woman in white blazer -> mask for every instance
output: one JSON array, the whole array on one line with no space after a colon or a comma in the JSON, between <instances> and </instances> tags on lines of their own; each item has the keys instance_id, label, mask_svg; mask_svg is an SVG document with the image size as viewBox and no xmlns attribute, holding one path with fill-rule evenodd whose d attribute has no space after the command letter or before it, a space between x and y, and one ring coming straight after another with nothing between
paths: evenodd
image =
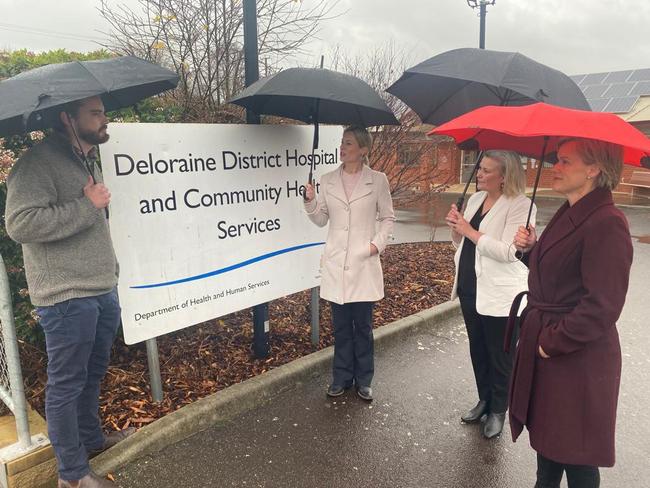
<instances>
[{"instance_id":1,"label":"woman in white blazer","mask_svg":"<svg viewBox=\"0 0 650 488\"><path fill-rule=\"evenodd\" d=\"M321 227L329 223L328 234L321 261L321 276L320 297L331 302L335 344L334 348L333 379L326 393L332 397L342 395L344 391L354 385L360 397L368 401L372 400L371 382L374 374L374 353L372 323L372 304L384 296L383 275L379 255L384 251L395 220L389 185L385 174L372 170L367 164L373 140L365 128L349 127L343 133L340 149L340 158L343 164L335 170L322 176L317 200L313 185L307 184L305 194L305 209L311 221Z\"/></svg>"},{"instance_id":2,"label":"woman in white blazer","mask_svg":"<svg viewBox=\"0 0 650 488\"><path fill-rule=\"evenodd\" d=\"M511 353L504 353L503 346L507 319L513 299L518 293L527 289L527 267L515 257L514 237L519 227L525 225L531 201L525 197L525 175L519 156L515 153L504 151L486 151L477 172L477 192L470 197L463 216L453 204L446 220L452 231L452 241L457 250L455 256L456 273L451 299L459 297L469 339L471 359L479 397L477 405L460 418L467 423L478 422L487 414L483 430L484 437L493 438L501 433L505 419L513 357ZM531 224L535 224L536 207L532 209Z\"/></svg>"}]
</instances>

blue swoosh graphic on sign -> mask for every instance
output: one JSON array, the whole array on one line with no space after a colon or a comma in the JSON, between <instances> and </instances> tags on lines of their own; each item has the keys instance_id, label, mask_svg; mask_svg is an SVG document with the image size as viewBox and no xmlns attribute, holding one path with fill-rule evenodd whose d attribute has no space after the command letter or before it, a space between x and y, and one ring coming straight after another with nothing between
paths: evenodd
<instances>
[{"instance_id":1,"label":"blue swoosh graphic on sign","mask_svg":"<svg viewBox=\"0 0 650 488\"><path fill-rule=\"evenodd\" d=\"M174 285L203 279L221 274L240 268L283 254L315 246L324 245L326 242L315 242L282 249L255 257L229 266L202 274L166 282L143 285L131 286L130 289L144 289L161 287Z\"/></svg>"}]
</instances>

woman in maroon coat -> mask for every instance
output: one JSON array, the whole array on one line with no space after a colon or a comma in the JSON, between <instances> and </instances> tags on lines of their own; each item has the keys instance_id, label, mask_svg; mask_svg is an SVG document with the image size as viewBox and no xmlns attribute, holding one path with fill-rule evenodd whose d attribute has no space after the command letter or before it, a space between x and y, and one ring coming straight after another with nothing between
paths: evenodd
<instances>
[{"instance_id":1,"label":"woman in maroon coat","mask_svg":"<svg viewBox=\"0 0 650 488\"><path fill-rule=\"evenodd\" d=\"M567 139L559 145L558 160L553 169L553 189L565 195L568 200L557 212L537 242L534 230L521 227L515 237L515 247L527 253L530 270L528 304L522 315L520 337L517 348L510 395L510 423L514 441L527 426L531 445L537 453L538 466L536 488L557 488L566 470L569 487L598 487L600 479L598 466L614 466L615 422L621 370L621 353L616 324L625 301L632 258L631 238L626 218L613 204L611 191L619 182L622 169L622 147L588 139Z\"/></svg>"}]
</instances>

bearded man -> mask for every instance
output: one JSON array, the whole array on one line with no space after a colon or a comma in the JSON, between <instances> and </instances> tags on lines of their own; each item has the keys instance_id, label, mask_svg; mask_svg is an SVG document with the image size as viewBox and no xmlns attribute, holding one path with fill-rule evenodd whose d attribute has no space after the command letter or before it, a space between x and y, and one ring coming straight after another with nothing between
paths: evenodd
<instances>
[{"instance_id":1,"label":"bearded man","mask_svg":"<svg viewBox=\"0 0 650 488\"><path fill-rule=\"evenodd\" d=\"M49 436L56 455L59 474L59 488L108 488L116 485L91 473L88 457L109 448L133 430L103 434L99 417L99 398L100 384L107 370L111 349L120 321L120 307L116 289L118 267L109 231L107 207L111 196L104 184L97 160L97 145L108 141L107 119L101 97L92 97L66 105L59 115L59 123L52 135L26 152L15 164L7 181L6 225L9 237L22 244L29 293L45 334L48 359L46 398L46 416Z\"/></svg>"}]
</instances>

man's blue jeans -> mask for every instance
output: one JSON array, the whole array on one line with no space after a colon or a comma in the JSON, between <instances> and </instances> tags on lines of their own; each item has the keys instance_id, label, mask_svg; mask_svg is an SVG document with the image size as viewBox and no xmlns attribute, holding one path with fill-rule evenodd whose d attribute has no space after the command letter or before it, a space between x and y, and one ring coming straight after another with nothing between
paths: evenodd
<instances>
[{"instance_id":1,"label":"man's blue jeans","mask_svg":"<svg viewBox=\"0 0 650 488\"><path fill-rule=\"evenodd\" d=\"M48 359L46 397L46 418L48 426L48 433L56 455L60 479L68 480L78 480L90 472L87 451L102 448L104 440L99 417L99 398L100 384L108 367L111 349L120 321L120 307L116 289L101 296L71 299L51 306L36 308L45 334Z\"/></svg>"}]
</instances>

